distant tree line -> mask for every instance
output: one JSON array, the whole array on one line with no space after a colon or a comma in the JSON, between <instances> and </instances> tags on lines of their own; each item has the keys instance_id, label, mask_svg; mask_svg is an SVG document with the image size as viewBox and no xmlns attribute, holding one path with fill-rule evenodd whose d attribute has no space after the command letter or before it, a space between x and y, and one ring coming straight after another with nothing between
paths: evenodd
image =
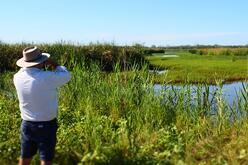
<instances>
[{"instance_id":1,"label":"distant tree line","mask_svg":"<svg viewBox=\"0 0 248 165\"><path fill-rule=\"evenodd\" d=\"M223 47L219 48L207 48L195 49L191 49L187 50L192 54L205 55L223 55L232 56L230 55L235 56L248 56L248 48L244 47Z\"/></svg>"}]
</instances>

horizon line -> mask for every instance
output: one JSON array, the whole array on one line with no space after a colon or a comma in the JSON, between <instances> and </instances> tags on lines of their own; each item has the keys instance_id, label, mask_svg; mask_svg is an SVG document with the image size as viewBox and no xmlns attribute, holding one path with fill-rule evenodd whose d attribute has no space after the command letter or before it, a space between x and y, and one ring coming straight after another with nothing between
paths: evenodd
<instances>
[{"instance_id":1,"label":"horizon line","mask_svg":"<svg viewBox=\"0 0 248 165\"><path fill-rule=\"evenodd\" d=\"M243 47L247 47L248 45L248 43L244 44L216 44L218 43L212 44L203 44L199 43L195 44L165 44L167 45L160 44L162 45L156 44L152 44L146 45L143 41L143 43L138 42L134 42L130 44L119 43L115 41L96 41L84 42L67 40L63 40L63 39L56 41L5 41L0 39L0 44L8 44L12 45L19 44L36 44L40 45L45 44L49 44L53 45L56 44L75 45L77 46L82 45L87 45L85 46L92 44L104 44L108 45L125 46L133 46L138 45L146 47L185 47L189 46L187 47L207 46L214 47L231 47L235 46L236 47L240 46Z\"/></svg>"}]
</instances>

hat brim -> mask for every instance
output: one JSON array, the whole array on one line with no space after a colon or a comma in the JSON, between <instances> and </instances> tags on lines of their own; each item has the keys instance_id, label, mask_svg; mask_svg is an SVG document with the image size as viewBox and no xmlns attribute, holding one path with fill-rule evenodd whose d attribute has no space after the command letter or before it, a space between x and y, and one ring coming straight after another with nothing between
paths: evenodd
<instances>
[{"instance_id":1,"label":"hat brim","mask_svg":"<svg viewBox=\"0 0 248 165\"><path fill-rule=\"evenodd\" d=\"M42 53L41 57L34 61L28 62L24 61L24 58L19 59L16 63L17 66L22 67L29 67L34 66L43 62L47 60L50 56L50 54L46 53Z\"/></svg>"}]
</instances>

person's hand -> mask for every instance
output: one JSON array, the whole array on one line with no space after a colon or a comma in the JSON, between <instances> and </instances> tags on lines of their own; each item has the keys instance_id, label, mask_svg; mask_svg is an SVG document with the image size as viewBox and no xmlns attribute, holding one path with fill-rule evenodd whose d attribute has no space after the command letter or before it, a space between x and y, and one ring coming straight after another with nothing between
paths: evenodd
<instances>
[{"instance_id":1,"label":"person's hand","mask_svg":"<svg viewBox=\"0 0 248 165\"><path fill-rule=\"evenodd\" d=\"M55 70L58 65L56 62L49 58L43 63L47 66L50 67L54 70Z\"/></svg>"}]
</instances>

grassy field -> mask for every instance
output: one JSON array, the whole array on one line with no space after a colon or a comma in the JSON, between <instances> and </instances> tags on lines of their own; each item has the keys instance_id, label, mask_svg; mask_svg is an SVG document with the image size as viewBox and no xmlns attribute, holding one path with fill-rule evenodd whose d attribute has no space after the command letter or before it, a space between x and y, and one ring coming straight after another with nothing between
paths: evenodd
<instances>
[{"instance_id":1,"label":"grassy field","mask_svg":"<svg viewBox=\"0 0 248 165\"><path fill-rule=\"evenodd\" d=\"M146 57L152 65L170 70L166 75L151 74L148 65L131 63L132 59L137 59L136 54L140 58L143 52L142 48L132 47L127 50L123 47L116 47L109 45L93 45L85 47L77 47L70 45L43 45L43 49L55 55L59 62L66 65L72 73L72 80L66 85L59 89L59 119L58 140L54 163L59 165L90 164L130 164L151 165L156 164L160 165L169 164L189 165L200 164L204 165L241 164L248 164L248 115L248 84L244 82L242 90L238 91L234 106L229 106L222 97L222 81L216 81L221 79L226 81L246 79L247 56L217 55L219 56L207 55L201 56L197 54L190 54L183 51L178 52L172 51L165 55L170 55L175 53L180 57L161 58L160 54ZM7 58L13 52L20 51L23 45L2 45L0 55L4 57L5 62L1 64L2 71L0 77L0 164L7 165L17 164L20 153L19 131L21 120L17 96L13 84L12 78L17 69ZM197 87L196 95L192 96L192 88L186 83L180 90L176 90L172 87L168 91L168 82L206 82ZM207 84L213 82L218 82L218 87L214 93L215 106L206 98L209 94L209 88ZM156 82L163 82L164 88L158 93L153 89ZM110 64L112 72L102 72L104 64ZM113 51L113 61L108 57L112 54L104 53L108 50ZM32 164L39 164L37 155ZM20 54L16 53L9 57L17 58Z\"/></svg>"},{"instance_id":2,"label":"grassy field","mask_svg":"<svg viewBox=\"0 0 248 165\"><path fill-rule=\"evenodd\" d=\"M169 90L163 89L160 94L154 92L153 86L154 82L147 69L138 70L132 69L128 74L129 78L127 79L117 66L112 74L103 74L97 66L92 66L90 71L82 69L79 65L71 70L73 76L69 84L60 89L59 110L59 118L58 141L56 149L55 164L164 164L248 164L248 142L247 138L248 134L247 128L248 122L247 114L248 110L248 87L245 83L237 101L237 107L229 107L221 97L221 86L217 89L215 99L217 102L217 108L213 109L210 102L202 101L203 93L206 90L204 85L199 90L196 98L192 98L190 88L186 87L179 91ZM18 101L12 81L13 72L9 72L1 74L0 83L0 159L0 164L16 164L20 153L19 135L20 119L20 115L18 107ZM36 157L32 164L38 164L38 157ZM193 105L191 100L195 100ZM214 110L215 115L211 114Z\"/></svg>"},{"instance_id":3,"label":"grassy field","mask_svg":"<svg viewBox=\"0 0 248 165\"><path fill-rule=\"evenodd\" d=\"M248 55L244 56L217 55L205 55L191 54L187 52L181 52L179 53L173 52L172 55L178 55L178 57L163 57L165 54L162 53L158 54L154 54L151 56L147 56L146 58L151 64L154 68L165 69L169 71L165 74L155 76L156 82L159 83L167 82L186 83L207 83L212 84L216 82L216 80L220 80L226 82L238 81L247 80L248 76Z\"/></svg>"}]
</instances>

